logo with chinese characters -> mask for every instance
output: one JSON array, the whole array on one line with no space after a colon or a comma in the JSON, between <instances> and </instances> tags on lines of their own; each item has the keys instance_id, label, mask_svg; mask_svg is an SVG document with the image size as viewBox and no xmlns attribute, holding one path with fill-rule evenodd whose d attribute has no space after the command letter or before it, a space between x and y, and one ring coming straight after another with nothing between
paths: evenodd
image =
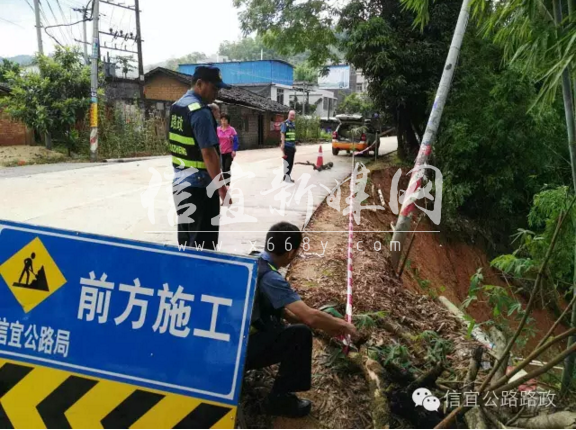
<instances>
[{"instance_id":1,"label":"logo with chinese characters","mask_svg":"<svg viewBox=\"0 0 576 430\"><path fill-rule=\"evenodd\" d=\"M65 284L66 280L44 245L38 237L37 237L6 261L0 267L0 274L14 295L26 313L30 311Z\"/></svg>"}]
</instances>

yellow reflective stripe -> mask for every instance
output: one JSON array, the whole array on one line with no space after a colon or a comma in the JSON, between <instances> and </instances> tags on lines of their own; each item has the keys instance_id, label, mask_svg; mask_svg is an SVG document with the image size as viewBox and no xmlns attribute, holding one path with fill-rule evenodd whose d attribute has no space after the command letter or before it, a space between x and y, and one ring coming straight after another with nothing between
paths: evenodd
<instances>
[{"instance_id":1,"label":"yellow reflective stripe","mask_svg":"<svg viewBox=\"0 0 576 430\"><path fill-rule=\"evenodd\" d=\"M286 139L291 140L295 140L296 133L294 132L287 132L285 133L286 135Z\"/></svg>"},{"instance_id":2,"label":"yellow reflective stripe","mask_svg":"<svg viewBox=\"0 0 576 430\"><path fill-rule=\"evenodd\" d=\"M272 264L268 263L269 267L274 271L278 271L277 270Z\"/></svg>"},{"instance_id":3,"label":"yellow reflective stripe","mask_svg":"<svg viewBox=\"0 0 576 430\"><path fill-rule=\"evenodd\" d=\"M206 167L205 163L201 161L197 161L187 160L177 157L173 156L172 159L173 164L183 167L192 167L200 169L206 169Z\"/></svg>"},{"instance_id":4,"label":"yellow reflective stripe","mask_svg":"<svg viewBox=\"0 0 576 430\"><path fill-rule=\"evenodd\" d=\"M198 103L196 102L189 105L188 106L188 107L190 111L194 111L200 109L201 109L202 106Z\"/></svg>"},{"instance_id":5,"label":"yellow reflective stripe","mask_svg":"<svg viewBox=\"0 0 576 430\"><path fill-rule=\"evenodd\" d=\"M194 138L190 137L183 136L175 133L170 132L169 135L169 140L175 141L185 145L195 145L195 141Z\"/></svg>"}]
</instances>

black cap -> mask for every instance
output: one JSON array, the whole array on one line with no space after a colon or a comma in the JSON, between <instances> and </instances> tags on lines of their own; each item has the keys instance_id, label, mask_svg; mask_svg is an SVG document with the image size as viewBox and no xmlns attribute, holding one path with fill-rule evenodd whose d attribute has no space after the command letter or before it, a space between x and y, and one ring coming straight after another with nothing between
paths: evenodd
<instances>
[{"instance_id":1,"label":"black cap","mask_svg":"<svg viewBox=\"0 0 576 430\"><path fill-rule=\"evenodd\" d=\"M232 87L224 82L223 83L221 73L219 68L211 66L197 66L193 75L193 79L201 79L205 81L214 83L219 89L223 88L228 89Z\"/></svg>"}]
</instances>

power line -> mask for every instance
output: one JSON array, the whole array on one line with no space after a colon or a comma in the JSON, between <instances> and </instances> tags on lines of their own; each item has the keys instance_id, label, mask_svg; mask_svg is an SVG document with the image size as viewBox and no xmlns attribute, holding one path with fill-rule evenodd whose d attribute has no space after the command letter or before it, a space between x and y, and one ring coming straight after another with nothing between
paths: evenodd
<instances>
[{"instance_id":1,"label":"power line","mask_svg":"<svg viewBox=\"0 0 576 430\"><path fill-rule=\"evenodd\" d=\"M24 27L20 25L15 22L0 17L0 20L14 25L19 27L23 29L25 29Z\"/></svg>"},{"instance_id":2,"label":"power line","mask_svg":"<svg viewBox=\"0 0 576 430\"><path fill-rule=\"evenodd\" d=\"M60 3L60 0L56 0L56 2L63 20L63 22L66 22L67 19L66 18L62 7ZM71 28L67 28L68 33L73 41L74 37L75 37Z\"/></svg>"},{"instance_id":3,"label":"power line","mask_svg":"<svg viewBox=\"0 0 576 430\"><path fill-rule=\"evenodd\" d=\"M29 0L24 0L28 5L33 12L34 12L34 8L33 7L30 3Z\"/></svg>"},{"instance_id":4,"label":"power line","mask_svg":"<svg viewBox=\"0 0 576 430\"><path fill-rule=\"evenodd\" d=\"M60 27L58 30L60 35L62 39L66 45L69 45L70 43L66 35L63 30ZM58 21L49 0L45 0L45 4L47 4L50 11L54 19L54 22L57 23ZM45 33L47 34L55 40L60 46L64 46L52 35L47 32L46 29L47 26L45 26ZM49 22L47 18L45 13L43 12L43 8L41 7L40 9L43 16L47 25Z\"/></svg>"}]
</instances>

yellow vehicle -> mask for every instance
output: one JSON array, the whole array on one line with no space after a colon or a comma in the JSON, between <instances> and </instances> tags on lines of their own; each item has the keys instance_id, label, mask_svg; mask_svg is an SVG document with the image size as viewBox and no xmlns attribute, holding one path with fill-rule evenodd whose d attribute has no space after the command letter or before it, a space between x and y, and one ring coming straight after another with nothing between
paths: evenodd
<instances>
[{"instance_id":1,"label":"yellow vehicle","mask_svg":"<svg viewBox=\"0 0 576 430\"><path fill-rule=\"evenodd\" d=\"M340 122L336 130L332 135L332 155L338 155L341 150L345 150L348 154L352 151L361 151L366 149L376 141L377 137L377 132L373 129L368 121L364 121L363 117L359 115L337 115L336 117ZM375 147L365 153L374 152Z\"/></svg>"}]
</instances>

